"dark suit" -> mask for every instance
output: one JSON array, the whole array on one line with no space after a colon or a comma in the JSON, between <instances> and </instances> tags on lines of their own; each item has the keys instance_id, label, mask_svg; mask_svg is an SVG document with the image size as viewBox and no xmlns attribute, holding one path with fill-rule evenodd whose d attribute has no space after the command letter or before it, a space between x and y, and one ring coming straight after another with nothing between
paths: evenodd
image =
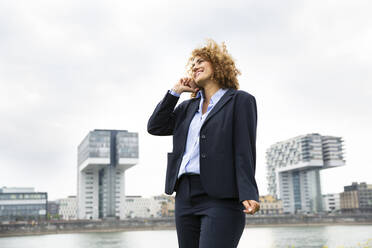
<instances>
[{"instance_id":1,"label":"dark suit","mask_svg":"<svg viewBox=\"0 0 372 248\"><path fill-rule=\"evenodd\" d=\"M200 130L200 174L202 185L209 196L217 198L237 198L241 201L246 200L254 200L258 202L259 193L255 178L257 109L255 97L247 92L233 89L229 89L218 102L211 111L207 117ZM173 152L168 154L165 190L166 194L172 194L175 190L177 178L186 144L187 135L189 126L192 119L199 106L200 98L192 98L181 103L175 108L179 98L167 92L163 99L156 107L148 122L148 133L155 135L173 135Z\"/></svg>"},{"instance_id":2,"label":"dark suit","mask_svg":"<svg viewBox=\"0 0 372 248\"><path fill-rule=\"evenodd\" d=\"M186 145L188 130L195 113L199 109L200 98L193 98L182 102L175 108L179 98L168 92L157 106L148 122L148 133L155 135L173 135L173 152L168 154L165 192L170 195L176 190L175 207L176 226L179 248L233 248L237 246L245 226L245 215L241 201L246 200L258 200L258 190L255 179L256 147L255 149L256 135L257 111L255 98L247 92L229 89L216 104L209 113L200 129L199 143L200 147L200 175L184 175L177 179Z\"/></svg>"}]
</instances>

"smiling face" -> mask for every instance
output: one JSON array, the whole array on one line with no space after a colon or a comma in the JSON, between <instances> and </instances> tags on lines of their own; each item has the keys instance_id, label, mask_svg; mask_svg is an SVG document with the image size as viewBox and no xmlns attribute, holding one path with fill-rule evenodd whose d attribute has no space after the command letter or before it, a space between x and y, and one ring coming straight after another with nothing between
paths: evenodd
<instances>
[{"instance_id":1,"label":"smiling face","mask_svg":"<svg viewBox=\"0 0 372 248\"><path fill-rule=\"evenodd\" d=\"M193 59L192 64L192 75L195 82L199 87L203 87L208 80L212 79L213 72L213 68L212 64L208 61L199 56L197 56Z\"/></svg>"}]
</instances>

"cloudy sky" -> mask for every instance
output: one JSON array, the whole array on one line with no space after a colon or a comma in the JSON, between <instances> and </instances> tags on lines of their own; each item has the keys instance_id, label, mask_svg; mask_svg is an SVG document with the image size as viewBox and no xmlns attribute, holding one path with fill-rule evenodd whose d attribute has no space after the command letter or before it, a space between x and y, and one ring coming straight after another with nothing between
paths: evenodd
<instances>
[{"instance_id":1,"label":"cloudy sky","mask_svg":"<svg viewBox=\"0 0 372 248\"><path fill-rule=\"evenodd\" d=\"M346 150L346 166L321 171L322 193L342 192L344 186L356 181L372 183L372 159L370 146L372 138L372 31L371 2L367 0L350 0L216 1L89 1L63 0L35 1L0 1L0 187L34 187L38 191L47 191L51 200L77 194L77 146L89 131L95 129L123 129L139 133L140 162L126 172L126 193L147 196L161 194L164 189L166 153L172 149L171 137L150 136L146 131L147 120L162 97L185 73L185 64L191 50L204 44L207 37L220 42L224 41L242 73L239 79L241 88L256 97L258 112L256 177L261 195L267 194L265 151L273 143L307 133L340 136L344 137ZM185 92L179 102L190 96Z\"/></svg>"}]
</instances>

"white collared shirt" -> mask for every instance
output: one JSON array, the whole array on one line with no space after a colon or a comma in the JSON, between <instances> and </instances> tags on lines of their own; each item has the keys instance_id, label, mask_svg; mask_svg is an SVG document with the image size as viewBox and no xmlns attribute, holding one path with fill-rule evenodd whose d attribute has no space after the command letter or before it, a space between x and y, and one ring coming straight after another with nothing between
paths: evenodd
<instances>
[{"instance_id":1,"label":"white collared shirt","mask_svg":"<svg viewBox=\"0 0 372 248\"><path fill-rule=\"evenodd\" d=\"M213 108L222 97L228 89L220 88L211 98L209 105L208 105L206 113L202 114L202 108L205 98L201 91L198 92L196 97L201 97L200 104L199 102L199 107L192 120L189 127L186 146L183 156L178 177L185 173L193 173L200 174L200 167L199 158L200 154L199 141L200 129L208 115ZM170 93L176 96L180 95L170 90Z\"/></svg>"}]
</instances>

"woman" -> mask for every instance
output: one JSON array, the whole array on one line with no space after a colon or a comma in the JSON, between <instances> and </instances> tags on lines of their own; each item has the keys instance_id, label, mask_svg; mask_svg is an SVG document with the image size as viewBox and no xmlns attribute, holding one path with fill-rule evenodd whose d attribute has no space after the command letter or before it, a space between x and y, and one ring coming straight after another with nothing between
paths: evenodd
<instances>
[{"instance_id":1,"label":"woman","mask_svg":"<svg viewBox=\"0 0 372 248\"><path fill-rule=\"evenodd\" d=\"M156 107L148 122L148 133L155 135L173 135L173 151L168 155L165 192L170 195L176 190L175 205L176 225L179 247L184 248L224 248L237 247L245 225L245 214L253 214L259 210L258 198L259 194L255 178L256 148L255 149L256 137L257 110L255 97L244 91L238 90L239 85L237 77L240 73L228 52L224 43L220 47L214 40L209 40L206 46L193 50L187 65L190 78L182 78L166 94L162 100ZM182 92L192 92L192 97L175 107Z\"/></svg>"}]
</instances>

